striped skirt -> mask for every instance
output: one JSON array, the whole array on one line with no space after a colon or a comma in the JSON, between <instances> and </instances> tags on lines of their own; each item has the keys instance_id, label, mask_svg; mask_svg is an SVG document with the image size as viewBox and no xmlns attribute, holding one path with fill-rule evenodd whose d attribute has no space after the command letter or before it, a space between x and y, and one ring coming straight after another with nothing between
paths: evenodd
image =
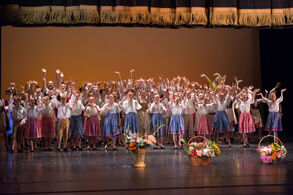
<instances>
[{"instance_id":1,"label":"striped skirt","mask_svg":"<svg viewBox=\"0 0 293 195\"><path fill-rule=\"evenodd\" d=\"M139 131L138 118L136 113L132 112L131 112L127 114L126 113L124 126L125 132L130 131L133 133L137 133Z\"/></svg>"},{"instance_id":2,"label":"striped skirt","mask_svg":"<svg viewBox=\"0 0 293 195\"><path fill-rule=\"evenodd\" d=\"M184 120L182 116L180 115L172 115L171 118L169 128L169 134L177 135L181 135L184 134Z\"/></svg>"},{"instance_id":3,"label":"striped skirt","mask_svg":"<svg viewBox=\"0 0 293 195\"><path fill-rule=\"evenodd\" d=\"M119 135L121 134L121 130L118 125L119 121L118 118L118 114L116 113L107 113L107 115L104 122L104 128L103 126L104 136L106 137L110 137L114 136Z\"/></svg>"},{"instance_id":4,"label":"striped skirt","mask_svg":"<svg viewBox=\"0 0 293 195\"><path fill-rule=\"evenodd\" d=\"M265 129L266 131L270 131L281 132L283 128L282 129L282 124L280 116L281 115L277 112L269 112L269 113L266 124Z\"/></svg>"},{"instance_id":5,"label":"striped skirt","mask_svg":"<svg viewBox=\"0 0 293 195\"><path fill-rule=\"evenodd\" d=\"M55 127L54 123L53 118L52 116L42 116L41 123L42 132L41 130L42 137L46 138L51 137L55 137Z\"/></svg>"},{"instance_id":6,"label":"striped skirt","mask_svg":"<svg viewBox=\"0 0 293 195\"><path fill-rule=\"evenodd\" d=\"M84 128L85 132L84 130L84 135L91 137L92 136L99 136L100 134L100 124L98 116L90 116L92 117L87 117L85 121Z\"/></svg>"},{"instance_id":7,"label":"striped skirt","mask_svg":"<svg viewBox=\"0 0 293 195\"><path fill-rule=\"evenodd\" d=\"M158 113L156 113L152 115L150 129L151 134L154 134L152 133L156 132L155 135L157 137L164 136L164 127L160 125L163 125L163 121L162 114Z\"/></svg>"},{"instance_id":8,"label":"striped skirt","mask_svg":"<svg viewBox=\"0 0 293 195\"><path fill-rule=\"evenodd\" d=\"M209 115L199 115L198 131L197 132L198 135L211 135L213 133L211 124L210 120Z\"/></svg>"},{"instance_id":9,"label":"striped skirt","mask_svg":"<svg viewBox=\"0 0 293 195\"><path fill-rule=\"evenodd\" d=\"M25 129L24 137L28 139L35 139L39 137L38 134L39 129L39 125L38 118L34 118L28 117L26 122Z\"/></svg>"},{"instance_id":10,"label":"striped skirt","mask_svg":"<svg viewBox=\"0 0 293 195\"><path fill-rule=\"evenodd\" d=\"M84 127L81 115L74 115L76 116L72 116L70 117L69 130L69 137L77 139L82 139L84 135Z\"/></svg>"},{"instance_id":11,"label":"striped skirt","mask_svg":"<svg viewBox=\"0 0 293 195\"><path fill-rule=\"evenodd\" d=\"M255 126L252 118L250 113L246 112L247 113L241 113L239 119L239 133L250 133L255 132Z\"/></svg>"},{"instance_id":12,"label":"striped skirt","mask_svg":"<svg viewBox=\"0 0 293 195\"><path fill-rule=\"evenodd\" d=\"M234 131L234 129L230 122L228 117L225 111L217 111L214 118L212 126L213 126L213 130L220 133L230 132Z\"/></svg>"}]
</instances>

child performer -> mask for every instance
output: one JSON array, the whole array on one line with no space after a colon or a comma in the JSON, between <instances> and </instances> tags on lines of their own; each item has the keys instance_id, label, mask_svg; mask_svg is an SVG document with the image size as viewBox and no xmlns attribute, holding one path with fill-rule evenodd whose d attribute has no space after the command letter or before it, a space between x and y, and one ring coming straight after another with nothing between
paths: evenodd
<instances>
[{"instance_id":1,"label":"child performer","mask_svg":"<svg viewBox=\"0 0 293 195\"><path fill-rule=\"evenodd\" d=\"M195 102L194 96L192 95L191 91L187 91L186 100L186 107L183 111L182 115L184 120L184 122L185 128L184 126L185 131L184 136L185 134L185 139L189 140L194 134L195 129L194 128L193 119L193 115L195 112L194 102Z\"/></svg>"},{"instance_id":2,"label":"child performer","mask_svg":"<svg viewBox=\"0 0 293 195\"><path fill-rule=\"evenodd\" d=\"M55 104L58 111L57 114L57 127L58 137L57 142L58 140L57 152L60 152L61 150L61 143L63 139L63 151L66 152L68 151L67 146L68 136L69 120L70 116L70 112L69 103L66 103L67 99L67 96L63 96L65 95L61 96L60 97L60 103L56 98L56 96L53 96L53 98L54 104Z\"/></svg>"},{"instance_id":3,"label":"child performer","mask_svg":"<svg viewBox=\"0 0 293 195\"><path fill-rule=\"evenodd\" d=\"M27 117L27 113L25 109L21 106L21 100L19 96L15 96L14 101L13 100L14 105L12 104L9 105L10 108L13 121L13 136L12 151L13 153L15 149L15 145L17 144L18 152L23 152L22 148L24 131L24 127Z\"/></svg>"},{"instance_id":4,"label":"child performer","mask_svg":"<svg viewBox=\"0 0 293 195\"><path fill-rule=\"evenodd\" d=\"M213 104L209 104L209 100L210 101L207 97L205 97L202 102L198 104L197 102L196 107L198 113L199 119L198 123L197 134L200 135L205 136L205 137L210 135L213 133L212 128L211 122L210 119L209 114L213 107Z\"/></svg>"},{"instance_id":5,"label":"child performer","mask_svg":"<svg viewBox=\"0 0 293 195\"><path fill-rule=\"evenodd\" d=\"M214 118L213 123L213 129L215 132L224 133L225 135L226 141L228 142L228 146L231 147L231 143L230 136L231 138L230 132L234 132L234 128L231 124L228 118L226 111L227 107L230 103L231 99L229 94L226 94L226 92L221 92L218 94L218 98L216 98L215 103L217 107L217 111Z\"/></svg>"},{"instance_id":6,"label":"child performer","mask_svg":"<svg viewBox=\"0 0 293 195\"><path fill-rule=\"evenodd\" d=\"M118 125L119 122L118 117L120 110L119 104L114 102L114 98L112 94L107 98L109 98L109 102L105 104L101 110L101 113L106 113L106 116L104 124L104 135L106 138L106 144L105 148L106 150L109 144L109 137L112 137L113 146L113 150L117 150L116 145L116 137L121 134L121 130Z\"/></svg>"},{"instance_id":7,"label":"child performer","mask_svg":"<svg viewBox=\"0 0 293 195\"><path fill-rule=\"evenodd\" d=\"M44 98L43 96L42 104L40 105L41 121L42 133L41 133L45 143L45 150L49 151L53 151L51 144L52 138L56 137L55 136L55 131L54 118L53 118L55 113L54 112L54 107L55 107L54 103L50 101L49 96L45 96Z\"/></svg>"},{"instance_id":8,"label":"child performer","mask_svg":"<svg viewBox=\"0 0 293 195\"><path fill-rule=\"evenodd\" d=\"M276 92L274 91L270 93L269 98L270 99L266 98L260 93L264 102L268 104L269 108L269 113L266 124L265 129L267 131L272 131L274 132L274 136L276 137L278 136L278 132L280 132L284 129L282 129L282 124L281 119L279 113L279 106L280 104L283 100L283 92L287 90L286 89L282 89L281 91L281 95L277 100L276 96ZM274 141L276 141L275 139Z\"/></svg>"},{"instance_id":9,"label":"child performer","mask_svg":"<svg viewBox=\"0 0 293 195\"><path fill-rule=\"evenodd\" d=\"M236 100L235 100L238 105L240 112L241 112L239 118L239 133L243 135L243 147L249 147L248 138L249 133L251 133L255 132L255 126L252 117L250 113L250 106L253 102L255 98L255 94L259 91L258 89L254 90L254 91L251 98L250 96L249 98L248 91L243 90L237 95L236 96ZM240 94L242 96L239 98Z\"/></svg>"},{"instance_id":10,"label":"child performer","mask_svg":"<svg viewBox=\"0 0 293 195\"><path fill-rule=\"evenodd\" d=\"M142 136L147 135L150 128L150 116L147 110L148 108L147 94L146 91L142 91L139 98L139 104L143 107L138 111L139 127L139 134Z\"/></svg>"},{"instance_id":11,"label":"child performer","mask_svg":"<svg viewBox=\"0 0 293 195\"><path fill-rule=\"evenodd\" d=\"M90 97L89 100L89 102L87 106L84 114L86 117L84 126L85 132L84 134L89 138L88 147L85 149L89 150L92 146L93 150L96 150L96 144L98 140L98 136L100 135L100 129L99 114L99 110L98 106L93 102L95 102L95 98L94 97Z\"/></svg>"},{"instance_id":12,"label":"child performer","mask_svg":"<svg viewBox=\"0 0 293 195\"><path fill-rule=\"evenodd\" d=\"M82 150L81 143L81 139L83 138L84 134L84 126L82 118L82 113L85 108L79 98L79 95L77 91L75 94L76 95L73 95L71 103L69 105L71 112L69 128L69 137L71 138L73 150L74 151L75 151L77 147L80 150Z\"/></svg>"},{"instance_id":13,"label":"child performer","mask_svg":"<svg viewBox=\"0 0 293 195\"><path fill-rule=\"evenodd\" d=\"M29 100L29 105L26 106L27 116L26 126L25 131L24 137L28 140L30 141L31 148L31 152L33 152L35 148L36 151L37 149L37 142L39 130L40 127L39 126L38 118L39 114L39 109L35 102L35 99L31 97Z\"/></svg>"},{"instance_id":14,"label":"child performer","mask_svg":"<svg viewBox=\"0 0 293 195\"><path fill-rule=\"evenodd\" d=\"M183 138L184 130L184 120L181 114L182 114L182 110L187 106L182 102L181 102L179 97L178 96L172 97L172 93L171 95L171 98L170 107L172 115L170 121L169 129L169 133L173 135L174 147L174 149L178 149L178 144L181 148L182 145L181 142ZM178 137L179 135L179 139L178 141Z\"/></svg>"},{"instance_id":15,"label":"child performer","mask_svg":"<svg viewBox=\"0 0 293 195\"><path fill-rule=\"evenodd\" d=\"M167 111L167 110L160 101L160 98L158 94L157 93L154 97L154 102L151 104L149 109L150 113L152 113L151 123L150 127L151 133L154 133L154 131L158 131L155 134L158 146L162 149L166 149L165 148L163 145L164 135L164 131L163 122L162 113ZM156 146L155 148L157 148Z\"/></svg>"},{"instance_id":16,"label":"child performer","mask_svg":"<svg viewBox=\"0 0 293 195\"><path fill-rule=\"evenodd\" d=\"M126 116L125 119L125 123L124 127L125 131L126 132L130 130L133 133L138 133L139 131L138 119L137 114L137 110L139 110L143 107L138 103L138 101L133 99L133 94L132 92L128 92L127 96L125 96L120 103L121 106L124 111ZM128 98L127 99L127 100L124 99Z\"/></svg>"}]
</instances>

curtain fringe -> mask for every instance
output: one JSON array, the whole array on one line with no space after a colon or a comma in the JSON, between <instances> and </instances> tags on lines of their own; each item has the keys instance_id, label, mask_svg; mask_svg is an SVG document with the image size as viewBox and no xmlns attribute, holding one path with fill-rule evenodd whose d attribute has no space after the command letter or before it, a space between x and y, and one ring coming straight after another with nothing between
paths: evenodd
<instances>
[{"instance_id":1,"label":"curtain fringe","mask_svg":"<svg viewBox=\"0 0 293 195\"><path fill-rule=\"evenodd\" d=\"M207 19L205 12L176 12L175 25L207 25L208 20Z\"/></svg>"},{"instance_id":2,"label":"curtain fringe","mask_svg":"<svg viewBox=\"0 0 293 195\"><path fill-rule=\"evenodd\" d=\"M237 12L212 12L210 16L210 20L212 25L226 26L229 25L237 25Z\"/></svg>"},{"instance_id":3,"label":"curtain fringe","mask_svg":"<svg viewBox=\"0 0 293 195\"><path fill-rule=\"evenodd\" d=\"M173 13L163 13L157 12L159 13L151 13L150 18L150 23L153 25L158 25L163 26L174 25L175 19L175 14Z\"/></svg>"},{"instance_id":4,"label":"curtain fringe","mask_svg":"<svg viewBox=\"0 0 293 195\"><path fill-rule=\"evenodd\" d=\"M272 19L270 14L254 14L244 13L240 13L239 16L239 25L242 26L248 26L252 27L263 26L271 26Z\"/></svg>"}]
</instances>

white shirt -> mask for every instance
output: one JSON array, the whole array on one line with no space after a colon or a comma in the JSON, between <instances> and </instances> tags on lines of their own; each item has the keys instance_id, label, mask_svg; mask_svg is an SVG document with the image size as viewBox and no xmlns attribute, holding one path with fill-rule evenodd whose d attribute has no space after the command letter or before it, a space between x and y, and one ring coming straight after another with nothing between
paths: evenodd
<instances>
[{"instance_id":1,"label":"white shirt","mask_svg":"<svg viewBox=\"0 0 293 195\"><path fill-rule=\"evenodd\" d=\"M149 112L154 114L158 113L162 114L162 113L167 111L167 110L162 103L157 103L159 104L152 103L149 109Z\"/></svg>"},{"instance_id":2,"label":"white shirt","mask_svg":"<svg viewBox=\"0 0 293 195\"><path fill-rule=\"evenodd\" d=\"M183 109L182 114L189 115L195 113L194 98L193 96L192 98L188 99L186 99L186 108Z\"/></svg>"},{"instance_id":3,"label":"white shirt","mask_svg":"<svg viewBox=\"0 0 293 195\"><path fill-rule=\"evenodd\" d=\"M36 105L32 107L28 105L26 106L25 107L27 112L27 116L31 118L37 118L39 114L39 109L37 105L36 107Z\"/></svg>"},{"instance_id":4,"label":"white shirt","mask_svg":"<svg viewBox=\"0 0 293 195\"><path fill-rule=\"evenodd\" d=\"M74 102L72 103L71 116L74 116L81 115L83 110L84 110L85 107L83 105L81 101L81 100L76 101L78 102Z\"/></svg>"},{"instance_id":5,"label":"white shirt","mask_svg":"<svg viewBox=\"0 0 293 195\"><path fill-rule=\"evenodd\" d=\"M283 101L283 97L282 95L277 99L275 99L277 100L273 102L273 101L268 99L264 97L262 98L263 102L267 103L269 107L269 112L279 112L280 107L279 104Z\"/></svg>"},{"instance_id":6,"label":"white shirt","mask_svg":"<svg viewBox=\"0 0 293 195\"><path fill-rule=\"evenodd\" d=\"M226 95L228 96L226 96L224 101L220 101L219 99L216 100L217 104L217 111L225 111L227 107L230 102L231 99L230 96Z\"/></svg>"},{"instance_id":7,"label":"white shirt","mask_svg":"<svg viewBox=\"0 0 293 195\"><path fill-rule=\"evenodd\" d=\"M213 109L213 104L208 104L204 105L202 104L198 104L197 107L197 111L198 115L208 115Z\"/></svg>"},{"instance_id":8,"label":"white shirt","mask_svg":"<svg viewBox=\"0 0 293 195\"><path fill-rule=\"evenodd\" d=\"M27 113L24 107L21 106L17 107L14 105L12 105L12 113L11 111L12 119L15 120L21 120L21 123L25 123L25 122L27 118Z\"/></svg>"},{"instance_id":9,"label":"white shirt","mask_svg":"<svg viewBox=\"0 0 293 195\"><path fill-rule=\"evenodd\" d=\"M132 100L131 102L128 100L127 100L122 103L122 107L126 115L127 114L131 112L137 113L137 110L140 110L142 107L138 102L137 100Z\"/></svg>"},{"instance_id":10,"label":"white shirt","mask_svg":"<svg viewBox=\"0 0 293 195\"><path fill-rule=\"evenodd\" d=\"M240 113L245 113L250 112L250 106L253 102L253 100L254 99L250 98L246 101L242 101L241 99L237 99L236 102L238 104L239 110L242 112Z\"/></svg>"},{"instance_id":11,"label":"white shirt","mask_svg":"<svg viewBox=\"0 0 293 195\"><path fill-rule=\"evenodd\" d=\"M70 118L71 115L69 106L69 102L64 104L60 103L56 98L57 97L53 97L53 100L55 104L58 111L57 114L57 118L63 120Z\"/></svg>"},{"instance_id":12,"label":"white shirt","mask_svg":"<svg viewBox=\"0 0 293 195\"><path fill-rule=\"evenodd\" d=\"M110 113L112 113L110 114L115 113L119 113L121 110L119 106L119 104L114 102L111 106L110 105L104 113L107 113L105 114ZM103 110L107 107L109 103L108 103L104 105L101 110Z\"/></svg>"},{"instance_id":13,"label":"white shirt","mask_svg":"<svg viewBox=\"0 0 293 195\"><path fill-rule=\"evenodd\" d=\"M43 115L41 116L50 117L53 115L54 111L55 104L52 102L47 105L44 104L40 109L40 113Z\"/></svg>"},{"instance_id":14,"label":"white shirt","mask_svg":"<svg viewBox=\"0 0 293 195\"><path fill-rule=\"evenodd\" d=\"M99 109L98 106L93 107L95 106L87 106L84 114L86 116L90 115L91 116L99 116L98 109Z\"/></svg>"},{"instance_id":15,"label":"white shirt","mask_svg":"<svg viewBox=\"0 0 293 195\"><path fill-rule=\"evenodd\" d=\"M173 102L170 104L170 107L172 115L181 115L183 110L186 106L185 104L181 102L181 103L178 104L178 105Z\"/></svg>"},{"instance_id":16,"label":"white shirt","mask_svg":"<svg viewBox=\"0 0 293 195\"><path fill-rule=\"evenodd\" d=\"M98 102L99 107L102 108L103 107L109 102L107 98L106 97L103 101L101 98ZM100 115L103 116L104 116L108 113L104 112Z\"/></svg>"}]
</instances>

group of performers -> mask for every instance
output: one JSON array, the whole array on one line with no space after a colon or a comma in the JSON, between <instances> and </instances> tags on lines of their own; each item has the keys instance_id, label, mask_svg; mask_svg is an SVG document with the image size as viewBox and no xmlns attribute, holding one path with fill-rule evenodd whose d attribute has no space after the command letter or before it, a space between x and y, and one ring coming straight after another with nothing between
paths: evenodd
<instances>
[{"instance_id":1,"label":"group of performers","mask_svg":"<svg viewBox=\"0 0 293 195\"><path fill-rule=\"evenodd\" d=\"M152 78L146 80L142 78L134 81L132 77L134 70L130 70L130 79L122 80L120 73L115 72L118 76L118 82L113 81L93 82L84 82L81 87L77 89L77 81L69 79L65 80L62 72L56 70L56 82L47 81L46 70L42 68L43 86L39 87L37 81L29 81L23 86L17 86L13 83L5 92L5 97L0 103L0 130L4 137L7 150L12 152L16 151L21 152L26 148L33 152L39 147L48 151L53 151L53 143L57 142L57 151L69 151L67 144L69 140L73 151L82 149L82 143L86 144L86 150L96 150L97 145L104 144L105 150L111 145L115 151L118 145L123 145L123 134L128 132L135 133L139 136L154 134L157 140L155 148L165 149L165 144L174 143L174 149L182 148L182 139L188 139L195 135L201 135L219 142L219 136L223 135L227 145L231 148L231 138L240 135L244 147L249 147L249 136L257 131L258 137L262 137L263 124L262 116L259 108L259 104L268 104L269 112L264 130L271 132L276 136L282 129L280 109L280 104L283 100L283 92L287 89L282 89L279 98L277 98L278 83L270 92L266 91L264 95L252 86L239 88L242 81L234 77L234 81L230 86L226 82L226 76L221 76L218 72L213 75L213 80L203 73L201 77L207 79L207 84L199 84L198 82L190 81L185 77L176 77L171 80L160 76L157 82Z\"/></svg>"}]
</instances>

